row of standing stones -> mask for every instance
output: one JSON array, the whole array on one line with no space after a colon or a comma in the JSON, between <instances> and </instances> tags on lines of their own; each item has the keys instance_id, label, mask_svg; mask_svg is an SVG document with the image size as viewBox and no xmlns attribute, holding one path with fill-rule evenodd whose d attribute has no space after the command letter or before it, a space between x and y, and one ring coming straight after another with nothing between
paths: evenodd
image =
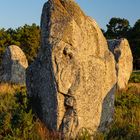
<instances>
[{"instance_id":1,"label":"row of standing stones","mask_svg":"<svg viewBox=\"0 0 140 140\"><path fill-rule=\"evenodd\" d=\"M41 20L41 46L36 60L28 67L28 63L25 55L19 47L14 45L10 46L6 49L0 69L0 82L6 82L16 84L25 84L26 80L27 93L32 105L33 110L46 126L48 129L61 132L64 137L67 138L75 137L82 128L85 128L93 132L100 131L105 131L107 127L113 119L114 105L114 97L116 89L125 89L132 71L132 64L133 58L127 39L111 40L106 41L106 40L96 22L92 19L84 14L78 5L72 0L49 0L44 5Z\"/></svg>"}]
</instances>

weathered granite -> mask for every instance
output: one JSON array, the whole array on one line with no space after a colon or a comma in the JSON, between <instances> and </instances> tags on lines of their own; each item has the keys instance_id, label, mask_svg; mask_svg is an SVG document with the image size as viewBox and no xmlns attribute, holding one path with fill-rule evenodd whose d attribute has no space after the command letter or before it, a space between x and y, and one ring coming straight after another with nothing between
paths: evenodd
<instances>
[{"instance_id":1,"label":"weathered granite","mask_svg":"<svg viewBox=\"0 0 140 140\"><path fill-rule=\"evenodd\" d=\"M114 55L116 62L117 77L117 81L118 89L121 90L126 88L130 77L133 69L133 59L132 54L129 44L130 43L126 40L128 39L115 39L113 40L108 40L108 45L110 50Z\"/></svg>"},{"instance_id":2,"label":"weathered granite","mask_svg":"<svg viewBox=\"0 0 140 140\"><path fill-rule=\"evenodd\" d=\"M15 45L10 45L12 46L7 47L3 57L2 62L0 73L0 82L4 83L21 84L25 84L25 83L26 75L25 77L26 72L25 71L28 66L28 63L26 57L24 53L19 47Z\"/></svg>"},{"instance_id":3,"label":"weathered granite","mask_svg":"<svg viewBox=\"0 0 140 140\"><path fill-rule=\"evenodd\" d=\"M37 58L27 70L27 87L28 93L33 109L50 130L56 130L61 132L66 137L74 137L80 129L84 127L93 131L100 130L104 130L108 124L112 119L113 111L114 91L116 83L116 74L114 57L108 48L107 42L96 22L85 15L74 1L70 0L50 0L44 5L41 20L41 47Z\"/></svg>"}]
</instances>

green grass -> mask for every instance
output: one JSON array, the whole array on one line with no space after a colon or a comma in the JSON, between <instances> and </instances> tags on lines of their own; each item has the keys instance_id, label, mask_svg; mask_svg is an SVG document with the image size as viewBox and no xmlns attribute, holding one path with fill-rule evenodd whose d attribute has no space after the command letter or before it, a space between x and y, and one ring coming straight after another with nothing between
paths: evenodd
<instances>
[{"instance_id":1,"label":"green grass","mask_svg":"<svg viewBox=\"0 0 140 140\"><path fill-rule=\"evenodd\" d=\"M114 120L111 126L110 127L109 131L106 135L106 139L109 140L139 140L140 138L140 94L139 90L133 90L133 87L129 87L127 91L121 92L116 94L115 107L115 113Z\"/></svg>"},{"instance_id":2,"label":"green grass","mask_svg":"<svg viewBox=\"0 0 140 140\"><path fill-rule=\"evenodd\" d=\"M26 94L26 88L24 87L18 87L12 86L10 87L15 89L14 90L10 89L5 93L1 93L0 98L0 140L47 140L56 140L60 139L60 134L55 132L51 133L47 130L43 124L37 120L34 114L32 114L32 110L28 108L28 102ZM116 93L115 106L115 111L114 120L108 129L108 132L104 133L97 133L94 137L94 139L97 140L140 140L140 87L140 83L132 83L134 84L129 84L128 88L126 91L122 91L118 93ZM84 129L84 130L80 132L76 140L90 140L93 136L94 135L89 134L88 130ZM7 88L7 85L4 91L3 89L3 92L5 92ZM12 92L13 93L9 93L7 92Z\"/></svg>"},{"instance_id":3,"label":"green grass","mask_svg":"<svg viewBox=\"0 0 140 140\"><path fill-rule=\"evenodd\" d=\"M140 83L140 72L133 72L130 78L129 82L134 83Z\"/></svg>"},{"instance_id":4,"label":"green grass","mask_svg":"<svg viewBox=\"0 0 140 140\"><path fill-rule=\"evenodd\" d=\"M36 126L36 120L33 115L31 110L29 110L27 106L28 104L27 98L26 95L26 91L25 87L19 87L18 90L16 90L14 94L8 93L1 93L0 100L0 139L5 140L36 140L40 138L38 137L40 136L36 135L35 124Z\"/></svg>"}]
</instances>

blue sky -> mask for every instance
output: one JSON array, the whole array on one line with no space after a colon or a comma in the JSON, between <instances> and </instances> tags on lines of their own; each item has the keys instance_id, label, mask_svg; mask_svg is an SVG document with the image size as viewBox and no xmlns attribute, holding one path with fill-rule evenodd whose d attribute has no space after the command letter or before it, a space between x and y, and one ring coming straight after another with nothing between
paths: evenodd
<instances>
[{"instance_id":1,"label":"blue sky","mask_svg":"<svg viewBox=\"0 0 140 140\"><path fill-rule=\"evenodd\" d=\"M101 28L106 29L106 25L112 17L118 17L125 18L129 20L131 25L133 26L137 19L140 19L140 0L76 0L76 1L81 7L85 12L87 15L93 17L98 23L101 27ZM25 24L28 24L35 23L39 25L40 23L40 17L43 4L48 0L0 0L0 28L16 28Z\"/></svg>"}]
</instances>

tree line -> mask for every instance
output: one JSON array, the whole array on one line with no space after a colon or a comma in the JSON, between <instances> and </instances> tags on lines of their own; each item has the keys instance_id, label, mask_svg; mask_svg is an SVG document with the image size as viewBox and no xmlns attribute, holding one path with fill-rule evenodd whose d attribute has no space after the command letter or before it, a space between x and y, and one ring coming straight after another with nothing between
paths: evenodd
<instances>
[{"instance_id":1,"label":"tree line","mask_svg":"<svg viewBox=\"0 0 140 140\"><path fill-rule=\"evenodd\" d=\"M40 30L39 26L35 25L37 24L28 25L26 24L22 27L18 27L20 28L14 29L10 28L6 30L7 29L2 28L1 30L0 28L0 61L2 60L3 54L5 50L6 47L10 45L16 45L20 47L26 55L27 58L30 64L33 60L34 60L37 54L38 49L40 45Z\"/></svg>"},{"instance_id":2,"label":"tree line","mask_svg":"<svg viewBox=\"0 0 140 140\"><path fill-rule=\"evenodd\" d=\"M28 25L26 24L23 26L16 29L8 28L10 29L3 29L5 28L0 29L0 61L1 61L3 53L4 52L6 47L10 45L18 45L25 53L29 62L29 64L36 58L38 49L39 49L40 45L40 30L39 26L33 23L32 25ZM107 39L114 39L127 38L130 44L131 49L133 54L134 62L134 69L140 69L140 19L136 21L136 22L132 28L128 20L123 18L119 18L113 17L113 19L112 17L107 25L107 29L106 31L102 30L103 32L103 33Z\"/></svg>"}]
</instances>

